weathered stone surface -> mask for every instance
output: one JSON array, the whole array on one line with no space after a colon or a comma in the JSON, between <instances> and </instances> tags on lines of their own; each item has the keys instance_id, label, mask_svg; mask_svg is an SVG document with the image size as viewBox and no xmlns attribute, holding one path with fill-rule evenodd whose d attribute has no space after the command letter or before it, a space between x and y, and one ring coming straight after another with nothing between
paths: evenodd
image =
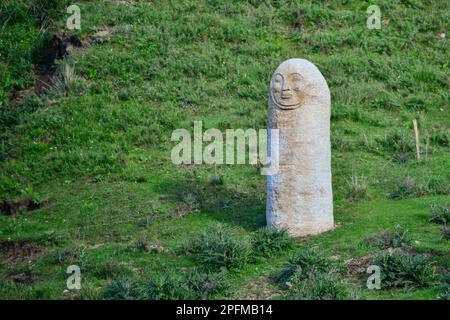
<instances>
[{"instance_id":1,"label":"weathered stone surface","mask_svg":"<svg viewBox=\"0 0 450 320\"><path fill-rule=\"evenodd\" d=\"M273 76L270 84L269 99L269 129L279 129L279 173L267 177L267 206L266 210L267 224L276 228L285 229L293 236L303 236L317 234L332 229L334 225L333 213L331 176L330 123L330 93L326 81L316 66L307 60L301 59L290 59L285 61L278 67Z\"/></svg>"}]
</instances>

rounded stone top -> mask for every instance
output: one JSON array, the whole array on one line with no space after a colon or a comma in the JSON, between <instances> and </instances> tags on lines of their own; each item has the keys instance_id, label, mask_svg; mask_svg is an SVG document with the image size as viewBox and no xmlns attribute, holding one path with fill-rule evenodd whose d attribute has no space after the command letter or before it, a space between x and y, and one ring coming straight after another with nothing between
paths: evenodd
<instances>
[{"instance_id":1,"label":"rounded stone top","mask_svg":"<svg viewBox=\"0 0 450 320\"><path fill-rule=\"evenodd\" d=\"M273 75L270 85L270 97L274 104L281 109L288 110L297 108L303 105L308 98L329 95L329 90L326 82L323 76L315 65L308 60L296 58L292 58L281 63Z\"/></svg>"}]
</instances>

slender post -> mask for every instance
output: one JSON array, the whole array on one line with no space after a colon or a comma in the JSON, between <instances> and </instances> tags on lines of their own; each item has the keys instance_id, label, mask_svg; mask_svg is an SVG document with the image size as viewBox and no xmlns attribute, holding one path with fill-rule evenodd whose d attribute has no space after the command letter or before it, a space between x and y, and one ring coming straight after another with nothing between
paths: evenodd
<instances>
[{"instance_id":1,"label":"slender post","mask_svg":"<svg viewBox=\"0 0 450 320\"><path fill-rule=\"evenodd\" d=\"M419 134L418 130L417 121L416 119L413 119L414 136L415 138L416 154L416 158L419 162L420 158L420 149Z\"/></svg>"}]
</instances>

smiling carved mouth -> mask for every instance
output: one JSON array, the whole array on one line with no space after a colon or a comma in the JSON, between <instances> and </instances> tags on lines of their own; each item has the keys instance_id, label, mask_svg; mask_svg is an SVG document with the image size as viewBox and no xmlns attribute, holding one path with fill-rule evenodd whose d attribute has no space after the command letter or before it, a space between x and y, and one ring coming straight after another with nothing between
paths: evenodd
<instances>
[{"instance_id":1,"label":"smiling carved mouth","mask_svg":"<svg viewBox=\"0 0 450 320\"><path fill-rule=\"evenodd\" d=\"M288 93L282 92L280 96L282 99L288 99L292 98L292 94L293 93L289 92Z\"/></svg>"}]
</instances>

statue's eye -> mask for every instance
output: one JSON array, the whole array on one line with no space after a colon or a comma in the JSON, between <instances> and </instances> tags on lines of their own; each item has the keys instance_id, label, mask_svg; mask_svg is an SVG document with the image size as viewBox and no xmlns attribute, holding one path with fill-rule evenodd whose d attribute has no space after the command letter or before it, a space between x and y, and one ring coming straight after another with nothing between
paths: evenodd
<instances>
[{"instance_id":1,"label":"statue's eye","mask_svg":"<svg viewBox=\"0 0 450 320\"><path fill-rule=\"evenodd\" d=\"M274 79L274 90L278 92L279 91L281 91L282 81L282 77L280 75L276 75Z\"/></svg>"},{"instance_id":2,"label":"statue's eye","mask_svg":"<svg viewBox=\"0 0 450 320\"><path fill-rule=\"evenodd\" d=\"M291 78L292 88L294 90L300 90L301 86L301 79L300 75L296 74L293 74Z\"/></svg>"}]
</instances>

